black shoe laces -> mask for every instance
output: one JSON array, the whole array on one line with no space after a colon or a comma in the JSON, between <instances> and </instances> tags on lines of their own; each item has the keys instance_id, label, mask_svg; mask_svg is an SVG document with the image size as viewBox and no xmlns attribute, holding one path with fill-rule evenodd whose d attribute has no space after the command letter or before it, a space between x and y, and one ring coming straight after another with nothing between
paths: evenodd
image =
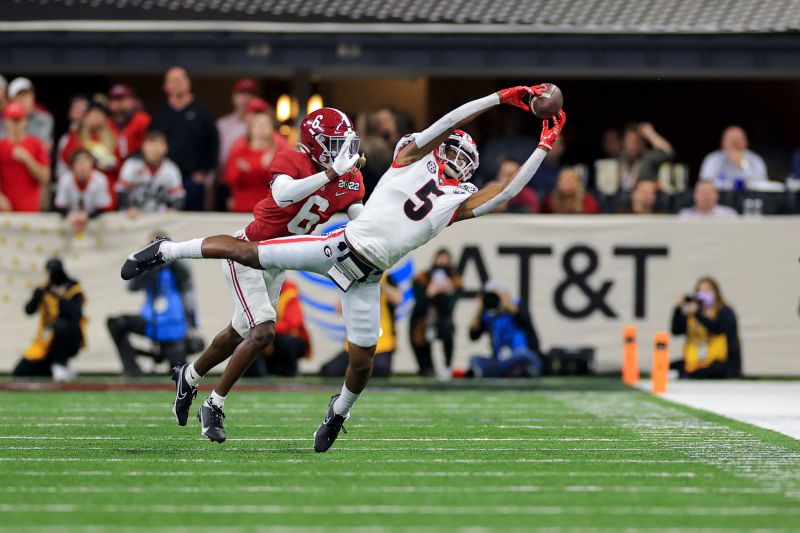
<instances>
[{"instance_id":1,"label":"black shoe laces","mask_svg":"<svg viewBox=\"0 0 800 533\"><path fill-rule=\"evenodd\" d=\"M224 426L222 421L225 417L225 415L221 408L212 404L208 407L210 407L212 415L211 426L214 427L218 427L220 428Z\"/></svg>"}]
</instances>

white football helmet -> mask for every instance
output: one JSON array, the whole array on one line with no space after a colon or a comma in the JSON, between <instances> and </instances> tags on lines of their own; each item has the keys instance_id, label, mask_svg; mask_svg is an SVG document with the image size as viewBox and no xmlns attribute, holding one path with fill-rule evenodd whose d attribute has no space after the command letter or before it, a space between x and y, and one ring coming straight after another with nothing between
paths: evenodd
<instances>
[{"instance_id":1,"label":"white football helmet","mask_svg":"<svg viewBox=\"0 0 800 533\"><path fill-rule=\"evenodd\" d=\"M436 156L443 165L445 175L450 178L464 182L470 180L479 165L479 155L476 143L470 135L462 130L455 130L438 148L436 152Z\"/></svg>"}]
</instances>

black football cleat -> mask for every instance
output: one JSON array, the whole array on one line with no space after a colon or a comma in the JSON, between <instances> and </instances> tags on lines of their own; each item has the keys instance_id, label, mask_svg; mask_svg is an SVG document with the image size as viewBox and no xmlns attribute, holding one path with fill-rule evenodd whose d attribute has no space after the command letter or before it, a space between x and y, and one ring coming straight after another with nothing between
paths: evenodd
<instances>
[{"instance_id":1,"label":"black football cleat","mask_svg":"<svg viewBox=\"0 0 800 533\"><path fill-rule=\"evenodd\" d=\"M201 435L215 442L222 443L227 439L223 425L224 413L222 409L212 404L209 398L202 405L198 414L198 418L201 424Z\"/></svg>"},{"instance_id":2,"label":"black football cleat","mask_svg":"<svg viewBox=\"0 0 800 533\"><path fill-rule=\"evenodd\" d=\"M185 378L185 370L188 365L181 363L172 368L172 379L176 384L176 397L172 407L172 411L175 416L179 426L186 426L192 401L197 396L197 387L192 387Z\"/></svg>"},{"instance_id":3,"label":"black football cleat","mask_svg":"<svg viewBox=\"0 0 800 533\"><path fill-rule=\"evenodd\" d=\"M122 267L121 272L121 276L123 280L129 280L166 263L160 250L160 244L164 241L171 241L171 239L164 237L157 237L143 248L129 255Z\"/></svg>"},{"instance_id":4,"label":"black football cleat","mask_svg":"<svg viewBox=\"0 0 800 533\"><path fill-rule=\"evenodd\" d=\"M335 443L341 429L347 434L347 432L343 425L350 415L349 413L345 416L334 413L333 408L334 403L341 394L337 394L331 397L329 404L329 409L323 422L314 434L314 451L318 453L324 453Z\"/></svg>"}]
</instances>

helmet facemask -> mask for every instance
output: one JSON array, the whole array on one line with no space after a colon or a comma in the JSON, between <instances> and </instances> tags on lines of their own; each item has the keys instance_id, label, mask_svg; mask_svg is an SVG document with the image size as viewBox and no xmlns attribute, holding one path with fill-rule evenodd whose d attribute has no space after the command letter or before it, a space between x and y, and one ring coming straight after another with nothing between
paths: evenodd
<instances>
[{"instance_id":1,"label":"helmet facemask","mask_svg":"<svg viewBox=\"0 0 800 533\"><path fill-rule=\"evenodd\" d=\"M473 144L467 141L458 134L453 134L439 146L437 157L444 162L444 172L447 177L463 182L470 180L479 165L479 155Z\"/></svg>"},{"instance_id":2,"label":"helmet facemask","mask_svg":"<svg viewBox=\"0 0 800 533\"><path fill-rule=\"evenodd\" d=\"M346 136L331 136L321 133L314 136L314 140L320 145L322 151L317 162L321 165L326 168L332 165L346 139ZM351 156L359 154L360 139L357 133L350 145L349 151Z\"/></svg>"}]
</instances>

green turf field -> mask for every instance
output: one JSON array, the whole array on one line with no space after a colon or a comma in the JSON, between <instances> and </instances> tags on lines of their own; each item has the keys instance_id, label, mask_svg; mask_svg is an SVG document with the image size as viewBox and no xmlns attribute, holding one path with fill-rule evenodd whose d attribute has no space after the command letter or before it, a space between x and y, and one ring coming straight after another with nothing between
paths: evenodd
<instances>
[{"instance_id":1,"label":"green turf field","mask_svg":"<svg viewBox=\"0 0 800 533\"><path fill-rule=\"evenodd\" d=\"M632 390L623 390L600 380L589 382L551 382L562 386L534 385L528 390L474 389L372 388L362 396L336 446L327 454L313 454L311 436L323 416L329 393L314 390L289 392L249 392L231 395L226 405L228 440L223 446L201 439L195 418L184 429L176 426L169 411L171 398L168 392L0 392L0 473L0 529L18 531L112 531L369 530L517 530L548 529L593 530L699 528L722 531L758 529L790 530L800 528L800 442L774 433L674 405Z\"/></svg>"}]
</instances>

